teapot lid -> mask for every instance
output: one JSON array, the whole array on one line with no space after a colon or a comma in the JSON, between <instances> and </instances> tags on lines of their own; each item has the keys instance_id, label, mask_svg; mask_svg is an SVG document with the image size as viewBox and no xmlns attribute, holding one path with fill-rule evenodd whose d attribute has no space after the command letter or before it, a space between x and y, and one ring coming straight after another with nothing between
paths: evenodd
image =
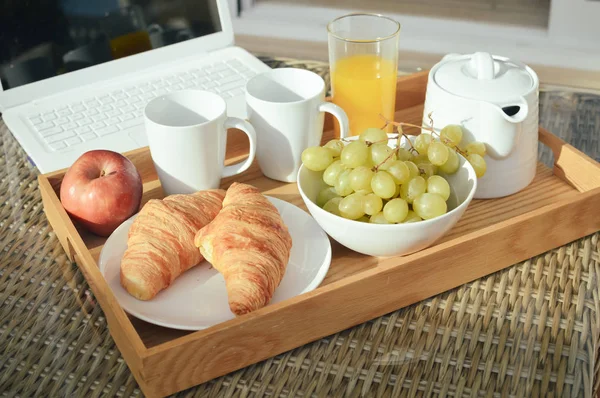
<instances>
[{"instance_id":1,"label":"teapot lid","mask_svg":"<svg viewBox=\"0 0 600 398\"><path fill-rule=\"evenodd\" d=\"M502 57L495 57L488 53L481 52L468 55L448 55L440 62L432 74L434 81L443 89L451 94L470 99L494 102L503 102L513 100L528 93L537 85L536 80L533 76L534 72L524 65Z\"/></svg>"}]
</instances>

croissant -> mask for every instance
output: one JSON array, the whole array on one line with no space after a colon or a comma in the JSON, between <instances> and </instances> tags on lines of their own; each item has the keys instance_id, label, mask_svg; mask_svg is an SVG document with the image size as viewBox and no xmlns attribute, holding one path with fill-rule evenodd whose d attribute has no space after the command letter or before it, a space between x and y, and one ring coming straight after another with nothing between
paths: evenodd
<instances>
[{"instance_id":1,"label":"croissant","mask_svg":"<svg viewBox=\"0 0 600 398\"><path fill-rule=\"evenodd\" d=\"M194 242L202 254L225 279L230 309L235 315L242 315L260 308L268 304L284 275L290 255L292 240L287 228L275 206L253 186L237 183L233 183L226 193L222 209L214 220L196 234Z\"/></svg>"},{"instance_id":2,"label":"croissant","mask_svg":"<svg viewBox=\"0 0 600 398\"><path fill-rule=\"evenodd\" d=\"M141 210L129 230L127 248L122 259L120 277L122 286L133 296L141 300L149 300L168 286L185 271L200 263L203 259L194 244L194 237L197 231L212 221L221 209L225 191L221 190L208 190L186 195L172 195L161 200L151 199Z\"/></svg>"}]
</instances>

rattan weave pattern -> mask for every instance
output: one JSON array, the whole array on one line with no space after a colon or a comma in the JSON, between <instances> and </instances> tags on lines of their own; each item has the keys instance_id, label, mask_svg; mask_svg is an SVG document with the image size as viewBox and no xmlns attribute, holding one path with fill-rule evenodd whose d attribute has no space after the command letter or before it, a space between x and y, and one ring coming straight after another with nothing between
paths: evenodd
<instances>
[{"instance_id":1,"label":"rattan weave pattern","mask_svg":"<svg viewBox=\"0 0 600 398\"><path fill-rule=\"evenodd\" d=\"M228 396L441 396L590 397L598 374L599 305L600 237L598 233L487 277L398 311L259 363L178 394L183 397ZM111 338L103 315L78 268L69 262L44 216L36 179L37 172L5 126L0 122L0 396L39 397L143 396ZM543 92L541 109L542 125L599 159L600 96ZM292 64L326 73L326 64L299 62ZM291 65L290 60L277 60L271 65ZM547 151L540 156L549 160Z\"/></svg>"}]
</instances>

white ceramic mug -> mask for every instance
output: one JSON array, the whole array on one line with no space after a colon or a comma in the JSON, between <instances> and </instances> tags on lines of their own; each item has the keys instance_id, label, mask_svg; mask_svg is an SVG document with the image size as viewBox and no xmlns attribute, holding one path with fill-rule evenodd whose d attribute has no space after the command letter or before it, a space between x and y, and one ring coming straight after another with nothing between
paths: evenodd
<instances>
[{"instance_id":1,"label":"white ceramic mug","mask_svg":"<svg viewBox=\"0 0 600 398\"><path fill-rule=\"evenodd\" d=\"M169 93L156 98L148 103L144 111L146 132L153 161L162 186L167 195L182 193L193 193L201 190L219 188L221 178L235 175L247 170L254 160L256 148L256 136L253 127L247 122L237 118L227 117L226 104L223 98L211 92L195 90L183 90ZM250 142L249 156L245 161L224 167L228 128L237 128L245 132Z\"/></svg>"},{"instance_id":2,"label":"white ceramic mug","mask_svg":"<svg viewBox=\"0 0 600 398\"><path fill-rule=\"evenodd\" d=\"M272 69L254 77L247 83L246 90L247 112L249 120L256 130L258 142L257 157L260 168L264 175L273 179L286 182L295 182L301 163L301 154L307 147L320 145L324 122L324 112L329 112L339 120L341 137L345 138L348 133L348 119L344 111L336 105L325 101L325 83L320 76L307 70L292 68Z\"/></svg>"}]
</instances>

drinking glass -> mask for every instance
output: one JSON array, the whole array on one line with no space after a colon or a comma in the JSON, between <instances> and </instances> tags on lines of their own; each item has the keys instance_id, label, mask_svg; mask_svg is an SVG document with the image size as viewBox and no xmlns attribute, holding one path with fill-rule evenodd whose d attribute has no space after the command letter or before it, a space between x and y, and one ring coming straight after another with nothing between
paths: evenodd
<instances>
[{"instance_id":1,"label":"drinking glass","mask_svg":"<svg viewBox=\"0 0 600 398\"><path fill-rule=\"evenodd\" d=\"M147 32L145 19L142 10L139 6L126 6L110 12L105 15L102 21L102 27L104 32L110 38L110 42L113 58L116 59L150 50L152 49L149 33Z\"/></svg>"},{"instance_id":2,"label":"drinking glass","mask_svg":"<svg viewBox=\"0 0 600 398\"><path fill-rule=\"evenodd\" d=\"M393 120L395 107L398 53L398 44L400 24L391 18L376 14L357 13L339 17L328 24L328 41L333 103L343 108L349 118L350 128L350 135L358 135L368 127L381 127L385 124L381 116ZM337 136L339 136L339 124L334 120L334 125ZM387 130L391 132L391 125Z\"/></svg>"}]
</instances>

